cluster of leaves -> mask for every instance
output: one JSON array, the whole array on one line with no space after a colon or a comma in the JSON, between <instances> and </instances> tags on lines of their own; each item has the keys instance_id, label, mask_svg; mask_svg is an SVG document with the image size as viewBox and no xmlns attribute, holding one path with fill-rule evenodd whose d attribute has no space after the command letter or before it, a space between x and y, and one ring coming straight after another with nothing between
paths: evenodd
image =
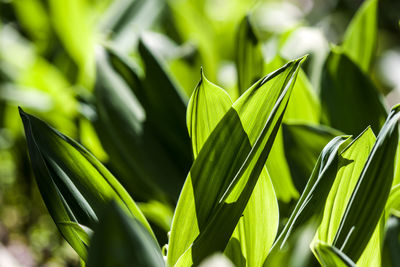
<instances>
[{"instance_id":1,"label":"cluster of leaves","mask_svg":"<svg viewBox=\"0 0 400 267\"><path fill-rule=\"evenodd\" d=\"M279 52L269 60L264 60L265 48L253 20L257 13L240 14L243 19L237 26L234 48L237 84L227 86L225 90L209 81L201 69L200 80L193 92L180 88L189 86L200 61L212 80L216 79L218 55L225 47L217 48L211 45L216 37L207 32L198 34L192 29L209 29L197 25L198 7L189 0L167 4L157 0L147 1L122 1L112 5L99 27L104 35L93 54L91 50L96 38L87 34L59 34L71 31L62 19L52 22L54 34L67 38L58 40L65 48L69 72L80 86L95 90L76 90L58 98L61 107L69 98L72 108L59 110L60 114L50 114L44 119L74 135L71 119L78 112L82 134L78 143L44 122L20 109L33 171L42 197L51 216L62 235L88 266L197 266L213 253L222 253L236 266L391 266L395 266L398 255L398 225L400 176L397 170L398 131L397 122L400 116L400 106L395 106L388 113L383 103L383 96L371 78L377 43L377 0L366 0L348 26L341 45L328 47L322 55L311 51L310 63L301 68L306 56L287 62ZM160 18L164 8L168 10L165 20L174 22L173 33L184 37L195 32L196 48L190 45L176 46L157 34L127 34L133 25L147 28ZM50 2L48 9L61 16L64 6ZM277 42L282 51L291 31L280 36ZM137 44L133 57L126 54ZM16 10L26 10L16 1ZM48 22L36 21L38 27ZM69 5L70 12L79 12Z\"/></svg>"}]
</instances>

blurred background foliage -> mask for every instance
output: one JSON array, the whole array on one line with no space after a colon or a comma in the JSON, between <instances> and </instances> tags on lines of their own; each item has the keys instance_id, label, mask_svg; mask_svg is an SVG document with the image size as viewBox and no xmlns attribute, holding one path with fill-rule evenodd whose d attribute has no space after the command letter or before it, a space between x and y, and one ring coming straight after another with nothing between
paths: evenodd
<instances>
[{"instance_id":1,"label":"blurred background foliage","mask_svg":"<svg viewBox=\"0 0 400 267\"><path fill-rule=\"evenodd\" d=\"M112 97L106 83L98 73L108 73L107 64L123 73L128 70L118 55L130 56L138 76L138 81L151 88L161 81L180 93L172 98L178 119L176 130L172 130L171 136L181 136L187 102L200 77L201 65L207 78L225 89L234 100L258 78L279 67L286 61L309 53L310 57L298 79L309 95L304 96L308 104L302 108L303 115L298 115L298 110L287 110L291 119L301 118L318 125L320 121L318 96L320 91L321 77L330 78L322 75L323 65L333 44L341 44L350 21L361 4L362 0L289 0L285 1L207 0L0 0L0 265L49 266L79 265L78 257L60 236L45 208L31 173L22 126L17 110L17 105L43 119L57 129L81 143L121 178L135 171L152 176L152 167L143 162L138 168L129 168L130 156L123 144L131 143L133 125L127 125L128 131L121 130L122 144L104 141L117 139L110 130L125 111L106 102ZM160 161L168 159L169 152L178 156L161 171L173 173L181 179L165 193L147 184L141 184L147 191L134 192L135 185L130 191L136 201L143 201L141 207L148 218L164 232L169 230L173 207L191 162L190 144L184 138L174 141L158 139L157 132L169 131L168 126L158 124L166 113L163 107L149 113L158 102L156 98L135 92L149 118L149 123L142 130L155 135L161 144L150 142L155 150L165 149L165 155L159 155ZM400 33L399 28L400 2L396 0L379 0L376 56L369 67L362 68L385 98L388 107L400 101ZM274 185L281 204L282 214L287 214L306 181L295 178L293 187L279 190L279 184L275 181ZM278 133L277 142L297 142L294 137L310 130L302 126L289 123L283 135ZM338 132L326 128L315 130L319 135L314 150L313 156ZM251 58L236 53L244 46L252 46L255 62L245 62ZM268 162L269 172L279 171L283 177L290 167ZM252 66L252 77L242 76L236 66ZM255 41L243 44L238 36L250 33ZM161 65L170 75L165 77L152 60L161 60ZM398 233L398 220L392 217L390 227L392 232ZM312 167L305 163L297 166L306 175ZM305 229L296 242L312 238ZM305 262L310 255L297 252L293 251ZM331 125L348 133L347 125ZM166 237L159 235L160 244L165 244ZM273 155L284 153L277 148ZM116 162L127 161L119 167ZM171 152L172 146L180 149ZM138 151L145 151L138 144ZM341 57L333 53L330 57Z\"/></svg>"}]
</instances>

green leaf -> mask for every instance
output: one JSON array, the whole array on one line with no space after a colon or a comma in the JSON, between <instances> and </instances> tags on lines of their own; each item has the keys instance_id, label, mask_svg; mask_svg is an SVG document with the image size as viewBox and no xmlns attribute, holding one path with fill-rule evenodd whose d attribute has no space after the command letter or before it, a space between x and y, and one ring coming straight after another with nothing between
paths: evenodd
<instances>
[{"instance_id":1,"label":"green leaf","mask_svg":"<svg viewBox=\"0 0 400 267\"><path fill-rule=\"evenodd\" d=\"M374 144L376 139L370 127L369 127L358 137L340 154L338 170L333 184L326 201L322 220L315 237L316 241L325 243L332 244L347 205L365 164ZM357 263L360 266L378 266L380 263L380 257L381 245L380 238L382 231L378 226L375 232L361 258Z\"/></svg>"},{"instance_id":2,"label":"green leaf","mask_svg":"<svg viewBox=\"0 0 400 267\"><path fill-rule=\"evenodd\" d=\"M98 214L106 202L111 199L115 200L130 216L136 218L152 233L151 229L145 218L133 200L115 178L96 158L80 145L71 139L52 128L42 121L26 113L20 109L20 113L24 126L32 166L40 192L50 214L64 237L84 260L86 256L86 246L73 228L60 227L58 223L75 222L91 228L98 222Z\"/></svg>"},{"instance_id":3,"label":"green leaf","mask_svg":"<svg viewBox=\"0 0 400 267\"><path fill-rule=\"evenodd\" d=\"M232 101L227 93L221 88L207 80L202 70L201 71L201 79L190 98L187 110L187 127L192 143L192 148L195 159L196 158L205 142L212 131L221 119L227 112L232 105Z\"/></svg>"},{"instance_id":4,"label":"green leaf","mask_svg":"<svg viewBox=\"0 0 400 267\"><path fill-rule=\"evenodd\" d=\"M288 202L292 199L297 199L299 195L298 191L300 187L296 184L292 183L296 181L285 157L283 130L281 128L278 133L270 153L270 156L267 161L267 168L272 180L278 199L284 202ZM283 122L297 120L316 124L319 122L320 108L317 98L304 72L300 69L297 80L294 86L293 93L283 120ZM264 67L268 70L274 67L283 65L283 59L278 56ZM312 165L309 174L302 179L308 179L309 176L314 165ZM317 158L319 153L323 148L322 146L320 151L318 151Z\"/></svg>"},{"instance_id":5,"label":"green leaf","mask_svg":"<svg viewBox=\"0 0 400 267\"><path fill-rule=\"evenodd\" d=\"M375 56L377 45L377 39L378 27L377 16L378 0L366 0L359 9L350 23L345 34L342 46L344 51L348 56L352 60L366 73L370 71Z\"/></svg>"},{"instance_id":6,"label":"green leaf","mask_svg":"<svg viewBox=\"0 0 400 267\"><path fill-rule=\"evenodd\" d=\"M279 218L277 202L268 172L264 169L261 174L247 205L236 227L232 237L227 246L225 253L233 262L237 266L241 266L241 262L242 258L251 266L257 266L261 265L265 258L266 254L265 252L269 250L275 237ZM223 89L218 87L207 80L202 71L201 74L201 79L198 85L194 91L188 105L187 118L189 133L192 139L192 145L195 158L208 137L220 120L231 107L232 103L228 95ZM265 216L260 216L260 214L269 214ZM241 257L235 257L239 254Z\"/></svg>"},{"instance_id":7,"label":"green leaf","mask_svg":"<svg viewBox=\"0 0 400 267\"><path fill-rule=\"evenodd\" d=\"M86 246L89 246L89 240L93 233L93 230L85 226L78 223L69 221L70 222L60 222L58 223L58 227L62 229L63 228L69 228L73 230L76 234L82 241ZM63 230L60 231L63 232Z\"/></svg>"},{"instance_id":8,"label":"green leaf","mask_svg":"<svg viewBox=\"0 0 400 267\"><path fill-rule=\"evenodd\" d=\"M176 202L189 164L182 165L182 155L168 149L172 144L166 145L159 130L155 126L158 120L151 114L154 109L147 101L146 92L140 79L140 70L129 60L111 50L106 51L99 49L97 55L97 76L95 90L97 118L92 119L101 142L107 152L110 156L111 164L119 175L121 181L130 193L142 199L172 200ZM188 150L182 154L188 157L185 161L190 161L190 144L184 144L183 139L178 141L184 150ZM157 97L167 99L161 90ZM185 130L185 125L180 125L181 129ZM171 131L179 132L178 128ZM153 87L152 91L156 91Z\"/></svg>"},{"instance_id":9,"label":"green leaf","mask_svg":"<svg viewBox=\"0 0 400 267\"><path fill-rule=\"evenodd\" d=\"M356 264L349 258L346 255L336 248L325 243L321 242L318 242L314 245L313 250L314 248L316 254L319 261L323 267L329 267L333 266L342 267L356 267Z\"/></svg>"},{"instance_id":10,"label":"green leaf","mask_svg":"<svg viewBox=\"0 0 400 267\"><path fill-rule=\"evenodd\" d=\"M354 261L358 260L369 241L382 215L388 198L394 175L394 163L398 140L398 120L400 116L400 105L393 108L379 134L355 187L340 223L340 225L333 242L334 246L339 248Z\"/></svg>"},{"instance_id":11,"label":"green leaf","mask_svg":"<svg viewBox=\"0 0 400 267\"><path fill-rule=\"evenodd\" d=\"M165 265L160 249L157 243L139 221L126 215L119 205L113 202L104 210L99 223L96 227L92 238L88 256L88 267L107 266L132 266L155 267L161 267Z\"/></svg>"},{"instance_id":12,"label":"green leaf","mask_svg":"<svg viewBox=\"0 0 400 267\"><path fill-rule=\"evenodd\" d=\"M291 62L282 68L260 80L240 97L220 121L203 146L190 171L181 194L174 216L168 254L168 261L169 265L185 266L196 264L211 253L224 250L243 212L264 165L285 110L302 58Z\"/></svg>"},{"instance_id":13,"label":"green leaf","mask_svg":"<svg viewBox=\"0 0 400 267\"><path fill-rule=\"evenodd\" d=\"M242 20L239 25L236 37L236 59L235 57L238 79L238 84L239 96L245 92L250 86L262 77L263 73L263 69L264 59L262 54L261 45L256 35L255 30L251 22L249 13Z\"/></svg>"},{"instance_id":14,"label":"green leaf","mask_svg":"<svg viewBox=\"0 0 400 267\"><path fill-rule=\"evenodd\" d=\"M173 215L173 208L169 205L161 202L155 201L150 201L148 202L142 203L138 203L138 205L140 209L148 220L156 225L162 229L167 233L170 229Z\"/></svg>"},{"instance_id":15,"label":"green leaf","mask_svg":"<svg viewBox=\"0 0 400 267\"><path fill-rule=\"evenodd\" d=\"M183 167L187 173L191 165L192 161L190 146L190 140L186 128L186 98L183 94L184 90L180 88L167 71L165 66L159 57L152 51L146 42L146 38L141 38L139 42L139 51L145 66L145 70L144 91L146 99L142 104L148 112L147 115L152 127L158 131L160 140L165 146L171 154L175 155L175 159L178 165Z\"/></svg>"},{"instance_id":16,"label":"green leaf","mask_svg":"<svg viewBox=\"0 0 400 267\"><path fill-rule=\"evenodd\" d=\"M369 79L345 54L333 49L326 60L323 71L321 82L321 100L323 112L322 122L347 134L352 134L357 135L363 131L370 124L374 133L378 133L387 115L381 96L373 84Z\"/></svg>"},{"instance_id":17,"label":"green leaf","mask_svg":"<svg viewBox=\"0 0 400 267\"><path fill-rule=\"evenodd\" d=\"M292 179L298 191L302 192L309 178L321 152L326 145L335 137L342 134L340 132L325 126L318 126L310 124L292 122L282 123L282 129L284 141L284 148L285 156L289 166Z\"/></svg>"},{"instance_id":18,"label":"green leaf","mask_svg":"<svg viewBox=\"0 0 400 267\"><path fill-rule=\"evenodd\" d=\"M398 217L400 217L400 184L398 184L392 188L386 205L386 211L387 215L393 214L394 215Z\"/></svg>"},{"instance_id":19,"label":"green leaf","mask_svg":"<svg viewBox=\"0 0 400 267\"><path fill-rule=\"evenodd\" d=\"M269 258L279 257L279 255L284 249L285 244L292 234L300 225L309 220L311 216L316 216L320 213L322 213L323 207L335 177L338 165L338 155L349 143L351 139L347 136L337 136L327 144L321 153L306 186L295 207L289 219L284 228L275 242L266 260L264 265L269 266L269 261L274 262Z\"/></svg>"},{"instance_id":20,"label":"green leaf","mask_svg":"<svg viewBox=\"0 0 400 267\"><path fill-rule=\"evenodd\" d=\"M108 9L100 23L101 32L107 33L112 41L114 47L116 47L119 51L130 52L137 43L140 35L143 31L147 30L160 18L160 14L162 13L166 6L164 2L159 0L125 0L121 1L115 1Z\"/></svg>"},{"instance_id":21,"label":"green leaf","mask_svg":"<svg viewBox=\"0 0 400 267\"><path fill-rule=\"evenodd\" d=\"M370 128L367 128L360 136L355 139L353 143L348 146L340 155L336 176L326 201L322 220L317 232L316 237L318 240L331 245L334 239L343 215L350 198L369 155L376 140L375 136Z\"/></svg>"}]
</instances>

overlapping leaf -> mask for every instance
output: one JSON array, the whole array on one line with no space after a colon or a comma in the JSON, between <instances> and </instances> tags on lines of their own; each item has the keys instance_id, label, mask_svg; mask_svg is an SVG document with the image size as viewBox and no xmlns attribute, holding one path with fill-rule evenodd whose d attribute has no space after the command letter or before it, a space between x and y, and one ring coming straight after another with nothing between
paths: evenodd
<instances>
[{"instance_id":1,"label":"overlapping leaf","mask_svg":"<svg viewBox=\"0 0 400 267\"><path fill-rule=\"evenodd\" d=\"M281 122L301 61L300 59L291 62L282 68L260 80L247 91L229 110L218 124L205 143L191 169L184 186L174 216L168 254L168 263L172 265L185 266L198 263L202 259L213 252L224 250L249 199L267 158L274 138Z\"/></svg>"},{"instance_id":2,"label":"overlapping leaf","mask_svg":"<svg viewBox=\"0 0 400 267\"><path fill-rule=\"evenodd\" d=\"M279 255L284 248L285 244L290 237L292 233L297 228L303 223L308 220L314 215L316 216L322 212L323 206L327 198L335 177L339 162L338 161L338 155L348 144L351 140L346 136L339 136L330 141L325 147L321 153L316 164L307 184L294 209L289 219L284 228L275 242L263 266L268 266L272 262L271 258L279 256Z\"/></svg>"},{"instance_id":3,"label":"overlapping leaf","mask_svg":"<svg viewBox=\"0 0 400 267\"><path fill-rule=\"evenodd\" d=\"M130 196L106 168L84 148L79 144L50 127L40 120L20 110L21 117L24 125L30 156L37 183L43 199L54 221L65 238L84 260L86 256L86 245L73 227L65 227L66 222L78 223L92 228L98 222L98 214L108 200L114 199L130 217L136 217L152 234L152 231L145 218Z\"/></svg>"},{"instance_id":4,"label":"overlapping leaf","mask_svg":"<svg viewBox=\"0 0 400 267\"><path fill-rule=\"evenodd\" d=\"M97 116L93 121L103 146L110 155L110 160L124 185L132 194L143 199L149 199L154 198L163 200L170 199L176 201L183 183L183 178L187 169L186 165L180 165L182 157L177 151L171 151L165 143L169 141L161 137L154 125L158 124L153 115L149 114L154 109L149 108L150 102L147 97L147 90L144 90L140 77L140 70L129 60L111 50L105 51L99 49L97 57L97 75L95 91ZM157 87L150 90L157 94L159 99L174 92L157 91ZM184 139L178 141L183 149L190 152L189 144L185 144ZM189 159L191 154L184 153ZM179 127L175 129L170 131L179 131ZM185 124L179 126L184 129ZM168 113L167 109L162 112ZM168 109L164 104L163 108ZM173 109L172 104L169 109ZM156 163L157 168L153 168ZM183 117L179 114L178 118Z\"/></svg>"},{"instance_id":5,"label":"overlapping leaf","mask_svg":"<svg viewBox=\"0 0 400 267\"><path fill-rule=\"evenodd\" d=\"M355 187L340 223L333 242L334 246L339 248L354 261L358 260L368 243L383 213L388 198L392 183L394 174L394 163L398 140L398 124L400 105L393 107L380 133L379 134Z\"/></svg>"},{"instance_id":6,"label":"overlapping leaf","mask_svg":"<svg viewBox=\"0 0 400 267\"><path fill-rule=\"evenodd\" d=\"M315 250L318 258L319 259L322 266L325 267L335 266L338 267L354 267L356 266L354 262L346 256L346 255L336 248L329 245L325 243L319 242L317 242L314 247Z\"/></svg>"},{"instance_id":7,"label":"overlapping leaf","mask_svg":"<svg viewBox=\"0 0 400 267\"><path fill-rule=\"evenodd\" d=\"M261 265L275 237L278 224L278 209L277 202L271 181L265 168L264 168L244 211L236 227L232 237L227 246L225 253L233 262L237 266L256 266ZM202 72L202 77L189 102L187 116L188 128L192 141L192 145L195 158L209 135L231 106L232 102L225 91L208 81Z\"/></svg>"}]
</instances>

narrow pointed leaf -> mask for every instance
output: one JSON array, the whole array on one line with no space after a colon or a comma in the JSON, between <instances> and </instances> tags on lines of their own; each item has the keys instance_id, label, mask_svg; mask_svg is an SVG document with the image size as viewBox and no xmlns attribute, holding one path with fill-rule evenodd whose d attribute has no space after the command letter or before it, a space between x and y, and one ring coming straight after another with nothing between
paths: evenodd
<instances>
[{"instance_id":1,"label":"narrow pointed leaf","mask_svg":"<svg viewBox=\"0 0 400 267\"><path fill-rule=\"evenodd\" d=\"M32 166L40 192L50 214L64 237L84 260L86 256L86 246L72 228L61 227L57 224L72 221L91 228L98 222L98 214L108 200L113 199L132 217L137 218L152 234L152 231L145 218L133 200L115 178L100 162L83 147L71 139L50 127L40 120L20 110L20 114L24 125Z\"/></svg>"},{"instance_id":2,"label":"narrow pointed leaf","mask_svg":"<svg viewBox=\"0 0 400 267\"><path fill-rule=\"evenodd\" d=\"M321 100L323 112L322 122L347 134L359 135L369 124L376 135L385 121L387 114L380 94L368 77L359 69L357 65L353 62L343 53L333 49L326 60L323 70L321 86Z\"/></svg>"},{"instance_id":3,"label":"narrow pointed leaf","mask_svg":"<svg viewBox=\"0 0 400 267\"><path fill-rule=\"evenodd\" d=\"M340 267L356 267L356 264L342 252L336 248L325 243L321 242L317 242L314 247L315 252L319 261L323 267L329 267L333 266Z\"/></svg>"},{"instance_id":4,"label":"narrow pointed leaf","mask_svg":"<svg viewBox=\"0 0 400 267\"><path fill-rule=\"evenodd\" d=\"M244 92L255 82L262 77L263 73L263 67L264 61L261 49L261 44L258 39L256 35L254 27L251 22L250 15L246 15L240 22L236 38L236 65L238 78L238 82L239 96Z\"/></svg>"},{"instance_id":5,"label":"narrow pointed leaf","mask_svg":"<svg viewBox=\"0 0 400 267\"><path fill-rule=\"evenodd\" d=\"M345 52L364 72L368 73L371 69L377 46L377 39L378 27L377 16L378 0L366 0L359 9L350 23L345 34L342 46Z\"/></svg>"},{"instance_id":6,"label":"narrow pointed leaf","mask_svg":"<svg viewBox=\"0 0 400 267\"><path fill-rule=\"evenodd\" d=\"M333 245L339 248L354 261L358 260L369 241L383 213L393 180L394 172L394 162L398 141L398 123L400 106L395 106L389 115L380 133L364 167L347 206L334 240Z\"/></svg>"},{"instance_id":7,"label":"narrow pointed leaf","mask_svg":"<svg viewBox=\"0 0 400 267\"><path fill-rule=\"evenodd\" d=\"M285 110L302 59L290 62L282 68L260 80L254 85L239 99L235 103L220 121L203 146L190 171L181 194L174 216L168 254L168 263L173 266L179 259L178 266L184 266L196 264L205 257L214 252L224 250L249 199L264 165Z\"/></svg>"},{"instance_id":8,"label":"narrow pointed leaf","mask_svg":"<svg viewBox=\"0 0 400 267\"><path fill-rule=\"evenodd\" d=\"M157 243L139 221L126 215L126 214L116 203L112 203L105 206L107 207L100 218L100 222L96 227L92 238L88 256L88 267L128 266L159 267L166 266Z\"/></svg>"}]
</instances>

